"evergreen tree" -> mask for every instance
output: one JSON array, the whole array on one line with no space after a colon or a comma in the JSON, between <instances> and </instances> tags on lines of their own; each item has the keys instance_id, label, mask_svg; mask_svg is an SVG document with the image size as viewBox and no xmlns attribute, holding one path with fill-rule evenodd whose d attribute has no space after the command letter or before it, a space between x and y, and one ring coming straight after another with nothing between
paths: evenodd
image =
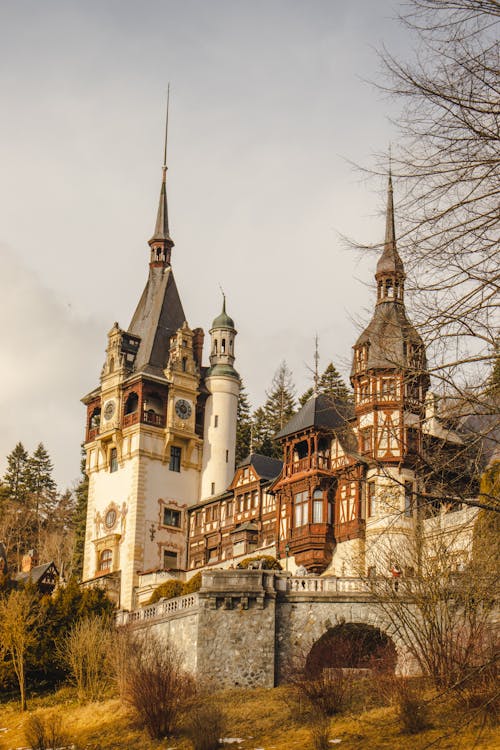
<instances>
[{"instance_id":1,"label":"evergreen tree","mask_svg":"<svg viewBox=\"0 0 500 750\"><path fill-rule=\"evenodd\" d=\"M81 479L75 490L76 504L73 521L74 525L74 545L72 563L72 573L77 578L81 578L83 573L83 565L86 523L87 514L89 479L85 471L85 451L82 444L81 451Z\"/></svg>"},{"instance_id":2,"label":"evergreen tree","mask_svg":"<svg viewBox=\"0 0 500 750\"><path fill-rule=\"evenodd\" d=\"M319 392L324 394L333 399L340 399L346 401L352 401L353 397L352 392L345 382L340 374L333 364L334 363L330 362L321 376L319 380L318 387Z\"/></svg>"},{"instance_id":3,"label":"evergreen tree","mask_svg":"<svg viewBox=\"0 0 500 750\"><path fill-rule=\"evenodd\" d=\"M27 476L28 454L21 442L18 442L13 450L7 457L7 470L4 476L3 481L6 486L10 499L16 503L21 504L25 503L27 496Z\"/></svg>"},{"instance_id":4,"label":"evergreen tree","mask_svg":"<svg viewBox=\"0 0 500 750\"><path fill-rule=\"evenodd\" d=\"M351 391L334 365L330 362L321 376L318 380L318 394L323 394L328 396L333 399L340 399L346 401L351 402L353 398ZM314 393L312 386L300 397L299 402L302 407Z\"/></svg>"},{"instance_id":5,"label":"evergreen tree","mask_svg":"<svg viewBox=\"0 0 500 750\"><path fill-rule=\"evenodd\" d=\"M274 447L272 439L272 434L269 428L269 422L264 407L259 407L254 413L252 419L252 445L251 449L253 453L258 453L262 455L270 456L274 456Z\"/></svg>"},{"instance_id":6,"label":"evergreen tree","mask_svg":"<svg viewBox=\"0 0 500 750\"><path fill-rule=\"evenodd\" d=\"M270 390L266 392L267 398L265 405L256 410L253 417L253 433L254 451L276 458L282 458L281 446L273 440L274 435L282 429L295 412L296 403L295 396L295 389L292 379L292 374L284 360L274 375Z\"/></svg>"},{"instance_id":7,"label":"evergreen tree","mask_svg":"<svg viewBox=\"0 0 500 750\"><path fill-rule=\"evenodd\" d=\"M38 550L40 546L40 537L42 521L48 517L54 509L57 501L56 484L52 476L53 465L48 453L43 444L40 442L33 454L28 458L26 474L26 480L30 503L34 510L37 533L36 546Z\"/></svg>"},{"instance_id":8,"label":"evergreen tree","mask_svg":"<svg viewBox=\"0 0 500 750\"><path fill-rule=\"evenodd\" d=\"M246 390L242 384L239 396L237 411L236 446L236 466L250 453L250 446L252 434L252 421L250 411L250 407Z\"/></svg>"}]
</instances>

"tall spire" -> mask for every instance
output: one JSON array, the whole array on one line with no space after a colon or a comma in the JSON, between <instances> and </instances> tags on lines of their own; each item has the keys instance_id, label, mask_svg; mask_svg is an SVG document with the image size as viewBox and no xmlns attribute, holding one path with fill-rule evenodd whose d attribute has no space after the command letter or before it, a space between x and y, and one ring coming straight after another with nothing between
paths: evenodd
<instances>
[{"instance_id":1,"label":"tall spire","mask_svg":"<svg viewBox=\"0 0 500 750\"><path fill-rule=\"evenodd\" d=\"M169 99L170 85L168 83L164 146L162 172L162 179L156 223L154 233L149 242L151 249L150 265L164 267L170 265L171 251L174 243L170 236L169 228L168 215L167 195L166 188L167 158L168 122L169 114Z\"/></svg>"},{"instance_id":2,"label":"tall spire","mask_svg":"<svg viewBox=\"0 0 500 750\"><path fill-rule=\"evenodd\" d=\"M386 218L386 226L384 248L377 264L375 276L377 280L378 290L378 302L393 301L403 301L403 289L405 276L403 263L397 250L394 215L394 206L391 164L389 166Z\"/></svg>"}]
</instances>

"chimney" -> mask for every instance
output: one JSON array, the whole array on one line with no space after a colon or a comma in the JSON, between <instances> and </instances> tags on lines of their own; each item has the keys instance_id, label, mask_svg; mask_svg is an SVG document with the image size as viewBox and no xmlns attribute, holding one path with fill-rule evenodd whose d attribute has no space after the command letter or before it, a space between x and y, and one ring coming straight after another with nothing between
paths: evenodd
<instances>
[{"instance_id":1,"label":"chimney","mask_svg":"<svg viewBox=\"0 0 500 750\"><path fill-rule=\"evenodd\" d=\"M193 331L193 356L197 366L201 369L202 365L202 361L204 338L204 332L202 328L194 328Z\"/></svg>"},{"instance_id":2,"label":"chimney","mask_svg":"<svg viewBox=\"0 0 500 750\"><path fill-rule=\"evenodd\" d=\"M25 573L29 573L32 569L38 565L38 559L35 550L31 548L27 554L23 555L21 563L21 572Z\"/></svg>"}]
</instances>

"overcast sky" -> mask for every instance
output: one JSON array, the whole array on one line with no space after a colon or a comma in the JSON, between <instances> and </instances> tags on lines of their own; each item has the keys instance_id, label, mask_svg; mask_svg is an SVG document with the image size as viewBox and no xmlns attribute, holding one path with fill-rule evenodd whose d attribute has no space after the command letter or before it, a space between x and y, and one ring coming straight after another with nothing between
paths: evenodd
<instances>
[{"instance_id":1,"label":"overcast sky","mask_svg":"<svg viewBox=\"0 0 500 750\"><path fill-rule=\"evenodd\" d=\"M85 410L78 399L98 384L108 330L115 320L126 329L144 286L160 185L166 85L171 81L168 192L174 270L189 325L207 330L221 306L220 283L237 326L237 365L254 407L260 405L280 360L287 360L300 395L309 385L315 333L318 337L322 369L332 360L347 378L357 319L365 320L372 305L373 255L362 258L342 246L341 234L376 244L384 234L385 183L380 179L366 180L350 163L373 166L373 153L386 151L393 132L388 116L397 116L396 108L366 81L378 78L377 50L383 43L399 54L410 44L395 19L398 1L345 0L0 0L0 295L2 315L0 358L0 473L4 472L6 455L20 439L30 451L42 440L51 454L61 489L77 479Z\"/></svg>"}]
</instances>

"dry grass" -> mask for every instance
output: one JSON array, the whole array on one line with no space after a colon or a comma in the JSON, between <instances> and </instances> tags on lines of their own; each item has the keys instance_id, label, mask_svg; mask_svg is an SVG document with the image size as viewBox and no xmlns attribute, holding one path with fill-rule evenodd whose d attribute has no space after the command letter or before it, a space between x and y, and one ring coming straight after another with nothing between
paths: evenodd
<instances>
[{"instance_id":1,"label":"dry grass","mask_svg":"<svg viewBox=\"0 0 500 750\"><path fill-rule=\"evenodd\" d=\"M433 747L442 750L496 750L500 745L500 731L487 725L482 729L472 722L464 728L457 731L457 715L452 706L441 705L433 715L433 727L416 735L402 735L395 709L390 707L372 709L355 715L342 715L331 719L329 739L341 738L341 743L329 746L356 750L423 750L435 741ZM178 750L191 750L191 744L186 737L168 741L154 741L134 725L129 713L116 698L82 706L78 705L75 694L66 689L57 694L29 702L28 709L44 716L56 711L62 714L63 729L79 749L96 750L120 750L125 747L131 750L163 750L174 747ZM225 746L234 750L253 750L258 747L267 750L309 750L313 748L311 726L294 721L284 700L285 688L271 690L263 689L226 691L214 697L224 710L227 717L226 737L244 738L244 743ZM0 729L6 728L8 732L0 732L0 750L11 750L25 746L23 726L26 716L21 715L15 703L0 704Z\"/></svg>"}]
</instances>

